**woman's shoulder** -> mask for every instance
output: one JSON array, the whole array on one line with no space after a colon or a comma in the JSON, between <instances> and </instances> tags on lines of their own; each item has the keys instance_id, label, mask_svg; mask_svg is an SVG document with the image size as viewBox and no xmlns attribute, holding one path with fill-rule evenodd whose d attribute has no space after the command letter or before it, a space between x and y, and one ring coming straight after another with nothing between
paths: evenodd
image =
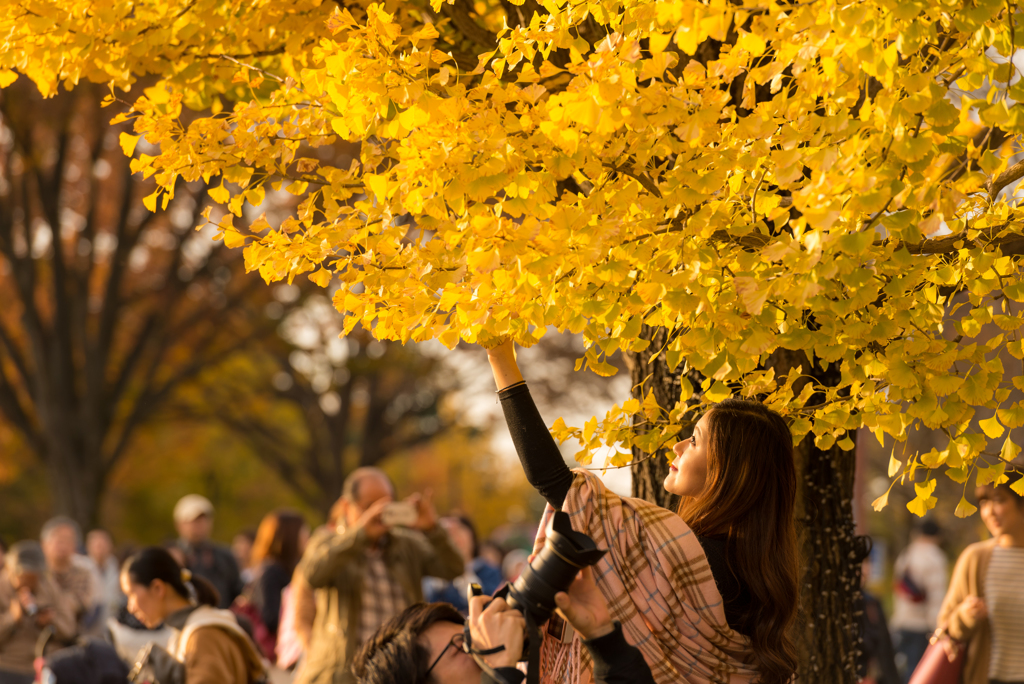
<instances>
[{"instance_id":1,"label":"woman's shoulder","mask_svg":"<svg viewBox=\"0 0 1024 684\"><path fill-rule=\"evenodd\" d=\"M973 543L967 546L961 553L958 560L958 565L974 565L991 556L991 554L997 543L996 538Z\"/></svg>"}]
</instances>

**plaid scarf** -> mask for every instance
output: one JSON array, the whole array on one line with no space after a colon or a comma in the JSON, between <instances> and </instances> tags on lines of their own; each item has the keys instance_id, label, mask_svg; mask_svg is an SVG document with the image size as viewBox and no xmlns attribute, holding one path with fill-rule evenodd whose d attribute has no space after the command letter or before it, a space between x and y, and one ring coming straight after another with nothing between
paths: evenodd
<instances>
[{"instance_id":1,"label":"plaid scarf","mask_svg":"<svg viewBox=\"0 0 1024 684\"><path fill-rule=\"evenodd\" d=\"M627 640L640 649L658 684L747 684L756 678L749 639L729 628L725 618L723 602L700 544L686 523L676 513L639 499L621 497L607 490L596 474L578 469L562 509L570 515L573 528L592 537L599 547L610 550L594 568L595 582L608 602L612 618L621 622ZM586 684L592 680L592 664L578 633L569 644L564 644L545 633L541 649L541 682L546 683ZM547 506L534 547L536 553L544 546L546 528L554 510Z\"/></svg>"}]
</instances>

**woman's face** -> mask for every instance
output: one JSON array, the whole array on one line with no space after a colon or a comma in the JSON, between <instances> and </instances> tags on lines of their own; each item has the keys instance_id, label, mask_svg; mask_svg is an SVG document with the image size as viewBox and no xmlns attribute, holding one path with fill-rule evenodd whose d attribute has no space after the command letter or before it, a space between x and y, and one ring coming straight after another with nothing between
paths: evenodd
<instances>
[{"instance_id":1,"label":"woman's face","mask_svg":"<svg viewBox=\"0 0 1024 684\"><path fill-rule=\"evenodd\" d=\"M991 534L997 538L1005 534L1011 535L1019 539L1024 539L1024 509L1019 498L1008 492L1002 487L995 488L988 486L979 488L977 495L979 500L980 512L983 521Z\"/></svg>"},{"instance_id":2,"label":"woman's face","mask_svg":"<svg viewBox=\"0 0 1024 684\"><path fill-rule=\"evenodd\" d=\"M703 491L707 477L707 455L708 419L709 413L705 413L694 427L693 436L689 439L676 443L673 448L676 457L670 467L670 472L665 479L664 484L665 489L670 493L682 496L697 496Z\"/></svg>"},{"instance_id":3,"label":"woman's face","mask_svg":"<svg viewBox=\"0 0 1024 684\"><path fill-rule=\"evenodd\" d=\"M121 588L127 598L127 607L130 613L149 628L154 628L160 625L165 619L164 598L167 588L165 584L159 580L155 580L148 586L132 582L127 572L122 572L120 578Z\"/></svg>"}]
</instances>

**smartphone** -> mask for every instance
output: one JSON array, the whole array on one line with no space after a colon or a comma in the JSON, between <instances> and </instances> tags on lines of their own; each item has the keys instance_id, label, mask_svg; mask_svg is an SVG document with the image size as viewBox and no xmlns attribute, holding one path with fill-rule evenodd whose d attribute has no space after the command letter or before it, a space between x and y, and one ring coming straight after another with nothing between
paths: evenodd
<instances>
[{"instance_id":1,"label":"smartphone","mask_svg":"<svg viewBox=\"0 0 1024 684\"><path fill-rule=\"evenodd\" d=\"M403 526L408 527L415 524L419 516L416 506L408 502L389 502L383 509L381 516L381 522L388 527L397 526Z\"/></svg>"}]
</instances>

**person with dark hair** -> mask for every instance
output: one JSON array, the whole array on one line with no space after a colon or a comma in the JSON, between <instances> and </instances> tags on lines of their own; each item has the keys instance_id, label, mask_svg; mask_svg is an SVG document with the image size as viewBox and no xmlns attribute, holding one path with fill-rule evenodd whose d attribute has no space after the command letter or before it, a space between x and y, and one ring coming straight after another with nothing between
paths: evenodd
<instances>
[{"instance_id":1,"label":"person with dark hair","mask_svg":"<svg viewBox=\"0 0 1024 684\"><path fill-rule=\"evenodd\" d=\"M44 630L52 627L57 641L68 642L74 638L76 631L74 607L70 598L55 585L50 576L44 554L39 544L33 540L14 543L4 556L0 580L0 684L29 684L34 681L33 663L37 641Z\"/></svg>"},{"instance_id":2,"label":"person with dark hair","mask_svg":"<svg viewBox=\"0 0 1024 684\"><path fill-rule=\"evenodd\" d=\"M254 602L259 609L264 624L272 634L276 636L280 619L281 592L291 581L292 575L301 558L309 537L309 529L303 516L299 512L288 510L277 510L265 516L258 529L252 551L252 564L255 570L255 581Z\"/></svg>"},{"instance_id":3,"label":"person with dark hair","mask_svg":"<svg viewBox=\"0 0 1024 684\"><path fill-rule=\"evenodd\" d=\"M185 684L250 684L264 677L265 671L257 649L230 611L217 609L218 596L216 590L206 581L180 566L166 549L149 546L126 561L121 572L121 586L128 599L128 609L150 629L164 623L175 630L166 650L184 666Z\"/></svg>"},{"instance_id":4,"label":"person with dark hair","mask_svg":"<svg viewBox=\"0 0 1024 684\"><path fill-rule=\"evenodd\" d=\"M356 657L353 668L360 684L520 684L527 676L515 666L523 658L525 619L520 612L509 607L504 599L478 596L469 599L469 618L470 646L489 668L487 672L465 649L465 618L448 603L416 603L387 623L362 648ZM581 571L567 592L559 592L555 597L559 614L576 629L594 665L594 684L654 684L653 676L640 651L626 642L620 623L612 621L607 604L594 582L592 569L588 567Z\"/></svg>"},{"instance_id":5,"label":"person with dark hair","mask_svg":"<svg viewBox=\"0 0 1024 684\"><path fill-rule=\"evenodd\" d=\"M889 624L894 636L897 664L902 673L902 681L907 682L927 648L930 638L937 626L939 611L946 593L948 582L948 560L939 545L941 531L933 520L924 520L915 528L909 545L897 556L893 571L894 582L893 611Z\"/></svg>"},{"instance_id":6,"label":"person with dark hair","mask_svg":"<svg viewBox=\"0 0 1024 684\"><path fill-rule=\"evenodd\" d=\"M512 341L506 341L487 350L509 431L529 481L550 504L545 519L557 508L571 514L574 529L587 534L610 552L594 566L597 582L630 640L639 645L659 684L684 680L693 684L727 679L731 682L788 683L796 672L796 653L787 631L796 616L798 573L794 516L796 480L792 437L784 418L757 402L729 399L711 406L694 426L692 436L672 447L676 457L663 484L666 490L683 498L677 514L642 500L614 495L592 472L568 469L532 399L518 366ZM553 663L554 670L543 674L557 681L579 682L586 677L579 647L546 636L542 649L542 662ZM536 544L544 541L543 523Z\"/></svg>"},{"instance_id":7,"label":"person with dark hair","mask_svg":"<svg viewBox=\"0 0 1024 684\"><path fill-rule=\"evenodd\" d=\"M424 593L426 602L442 602L451 604L464 614L469 610L465 592L471 583L480 585L484 593L490 595L503 583L502 571L480 556L475 527L470 519L464 515L454 515L441 518L440 523L445 529L464 561L465 567L464 573L450 582L431 577L424 579Z\"/></svg>"},{"instance_id":8,"label":"person with dark hair","mask_svg":"<svg viewBox=\"0 0 1024 684\"><path fill-rule=\"evenodd\" d=\"M264 655L272 662L276 661L277 636L281 617L282 593L290 583L309 536L308 528L302 515L294 511L277 510L264 517L257 532L251 554L254 573L252 582L232 606L232 611L245 617L252 623L254 639Z\"/></svg>"},{"instance_id":9,"label":"person with dark hair","mask_svg":"<svg viewBox=\"0 0 1024 684\"><path fill-rule=\"evenodd\" d=\"M444 530L437 524L438 518L429 493L413 495L405 500L413 509L416 517L408 527L387 525L381 516L394 497L394 486L380 469L366 467L354 470L343 483L339 525L320 530L311 539L297 571L311 587L320 592L306 661L295 680L296 684L348 684L355 681L350 665L358 647L372 636L385 622L411 604L422 600L422 578L429 575L451 580L463 572L463 561Z\"/></svg>"},{"instance_id":10,"label":"person with dark hair","mask_svg":"<svg viewBox=\"0 0 1024 684\"><path fill-rule=\"evenodd\" d=\"M244 588L237 563L230 549L211 540L213 525L214 508L209 500L199 494L190 494L181 498L175 506L173 513L175 525L179 535L177 544L184 558L184 565L196 575L209 581L216 589L221 599L220 608L228 608Z\"/></svg>"},{"instance_id":11,"label":"person with dark hair","mask_svg":"<svg viewBox=\"0 0 1024 684\"><path fill-rule=\"evenodd\" d=\"M1024 476L1018 471L1007 473L1004 483L980 485L975 491L982 520L993 538L968 546L961 554L953 570L949 588L939 612L939 627L955 640L968 645L961 680L962 684L1007 684L1024 682L1024 591L1020 585L1024 573L1024 499L1019 492L1024 491Z\"/></svg>"}]
</instances>

